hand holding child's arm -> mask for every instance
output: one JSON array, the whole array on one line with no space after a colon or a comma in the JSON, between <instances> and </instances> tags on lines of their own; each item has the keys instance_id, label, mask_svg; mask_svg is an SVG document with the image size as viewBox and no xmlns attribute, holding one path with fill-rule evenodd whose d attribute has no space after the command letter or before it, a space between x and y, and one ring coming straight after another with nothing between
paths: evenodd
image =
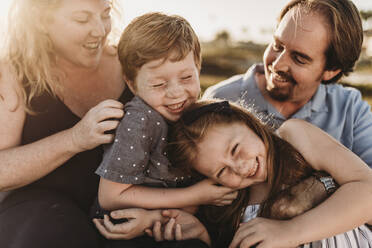
<instances>
[{"instance_id":1,"label":"hand holding child's arm","mask_svg":"<svg viewBox=\"0 0 372 248\"><path fill-rule=\"evenodd\" d=\"M169 221L162 225L159 221L156 222L152 230L147 228L146 232L149 236L153 236L156 241L171 240L180 240L195 239L199 239L209 245L212 244L207 230L203 224L193 215L181 210L175 209L170 209L162 211L162 216L169 218Z\"/></svg>"},{"instance_id":2,"label":"hand holding child's arm","mask_svg":"<svg viewBox=\"0 0 372 248\"><path fill-rule=\"evenodd\" d=\"M110 216L115 219L128 219L128 221L118 224L114 225L106 214L103 219L93 219L93 221L99 231L105 238L110 239L118 240L127 239L131 239L140 236L144 234L145 229L152 227L155 221L164 222L170 218L161 216L161 210L148 210L136 208L127 209L112 211Z\"/></svg>"}]
</instances>

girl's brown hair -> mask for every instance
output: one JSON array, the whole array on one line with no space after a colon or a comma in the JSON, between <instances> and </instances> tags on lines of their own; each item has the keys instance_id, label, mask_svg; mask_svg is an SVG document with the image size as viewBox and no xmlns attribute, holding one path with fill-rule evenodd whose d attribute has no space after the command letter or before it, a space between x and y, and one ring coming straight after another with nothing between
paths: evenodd
<instances>
[{"instance_id":1,"label":"girl's brown hair","mask_svg":"<svg viewBox=\"0 0 372 248\"><path fill-rule=\"evenodd\" d=\"M267 199L261 206L259 216L266 217L275 218L272 213L272 207L277 197L291 187L295 185L300 181L311 175L313 170L304 159L300 153L290 144L276 135L271 129L252 114L251 111L235 104L230 103L231 111L210 111L203 114L190 124L186 124L182 118L175 124L171 131L169 155L172 163L175 167L182 168L187 171L194 172L191 167L198 155L198 145L204 138L210 127L219 124L229 125L238 122L246 124L263 142L267 150L267 162L269 193ZM237 229L246 206L248 205L249 197L249 188L239 190L238 198L230 205L222 207L204 206L200 207L200 213L202 218L213 237L213 241L221 247L227 247ZM184 114L184 116L201 107L216 102L214 99L207 101L200 101L192 105Z\"/></svg>"}]
</instances>

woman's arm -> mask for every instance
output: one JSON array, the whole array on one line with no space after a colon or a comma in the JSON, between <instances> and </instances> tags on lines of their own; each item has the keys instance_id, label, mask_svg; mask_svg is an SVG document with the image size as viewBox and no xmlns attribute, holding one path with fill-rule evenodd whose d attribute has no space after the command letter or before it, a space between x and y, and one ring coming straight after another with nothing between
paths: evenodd
<instances>
[{"instance_id":1,"label":"woman's arm","mask_svg":"<svg viewBox=\"0 0 372 248\"><path fill-rule=\"evenodd\" d=\"M109 130L115 128L117 124L113 123L108 123L102 120L112 117L122 117L122 104L118 102L111 100L106 101L98 105L86 114L86 115L77 125L70 129L55 134L30 144L21 146L21 138L26 115L21 95L20 87L15 78L14 73L7 67L1 64L0 91L0 187L0 191L6 191L24 186L35 181L51 172L77 153L111 141L112 135L104 134L104 130Z\"/></svg>"},{"instance_id":2,"label":"woman's arm","mask_svg":"<svg viewBox=\"0 0 372 248\"><path fill-rule=\"evenodd\" d=\"M206 179L192 186L184 188L157 188L138 185L124 184L111 181L101 177L98 194L100 206L107 210L136 207L149 209L168 208L180 208L200 205L203 204L226 205L231 204L238 194L228 187L218 186L212 180Z\"/></svg>"},{"instance_id":3,"label":"woman's arm","mask_svg":"<svg viewBox=\"0 0 372 248\"><path fill-rule=\"evenodd\" d=\"M279 131L280 136L296 147L299 151L314 169L328 172L340 186L336 192L317 207L291 220L292 225L300 227L296 232L296 236L302 243L317 240L350 230L368 221L372 220L372 186L372 170L357 156L333 138L318 128L304 121L296 120L289 120L283 124Z\"/></svg>"},{"instance_id":4,"label":"woman's arm","mask_svg":"<svg viewBox=\"0 0 372 248\"><path fill-rule=\"evenodd\" d=\"M148 210L137 208L132 208L130 209L125 209L113 211L110 214L112 218L117 219L127 219L128 221L115 225L109 220L108 216L105 216L104 219L93 219L94 223L101 234L108 239L120 240L124 239L125 240L134 238L140 236L144 234L146 229L151 228L155 222L165 223L170 218L166 217L162 217L161 210Z\"/></svg>"}]
</instances>

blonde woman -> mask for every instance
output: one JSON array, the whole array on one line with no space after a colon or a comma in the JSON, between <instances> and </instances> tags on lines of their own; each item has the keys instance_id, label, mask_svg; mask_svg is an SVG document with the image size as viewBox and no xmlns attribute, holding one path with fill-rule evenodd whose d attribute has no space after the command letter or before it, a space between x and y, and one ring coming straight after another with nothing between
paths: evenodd
<instances>
[{"instance_id":1,"label":"blonde woman","mask_svg":"<svg viewBox=\"0 0 372 248\"><path fill-rule=\"evenodd\" d=\"M118 124L117 119L123 117L122 102L126 101L126 88L122 77L121 68L114 48L107 45L108 36L111 30L112 0L14 0L9 15L9 28L6 35L7 45L1 58L0 71L0 191L6 192L0 205L0 247L70 247L99 247L100 236L86 214L97 192L98 177L93 174L101 159L101 144L112 142L113 136L109 131L115 129Z\"/></svg>"}]
</instances>

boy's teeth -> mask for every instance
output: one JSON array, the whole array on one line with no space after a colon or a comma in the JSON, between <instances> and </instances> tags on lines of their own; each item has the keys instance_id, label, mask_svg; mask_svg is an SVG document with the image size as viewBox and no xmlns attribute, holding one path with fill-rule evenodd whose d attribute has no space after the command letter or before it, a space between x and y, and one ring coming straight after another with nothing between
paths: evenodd
<instances>
[{"instance_id":1,"label":"boy's teeth","mask_svg":"<svg viewBox=\"0 0 372 248\"><path fill-rule=\"evenodd\" d=\"M172 105L168 105L168 106L170 109L175 110L181 108L183 106L183 102L181 103Z\"/></svg>"},{"instance_id":2,"label":"boy's teeth","mask_svg":"<svg viewBox=\"0 0 372 248\"><path fill-rule=\"evenodd\" d=\"M91 49L95 49L98 48L100 43L87 43L89 44L84 44L84 47Z\"/></svg>"}]
</instances>

